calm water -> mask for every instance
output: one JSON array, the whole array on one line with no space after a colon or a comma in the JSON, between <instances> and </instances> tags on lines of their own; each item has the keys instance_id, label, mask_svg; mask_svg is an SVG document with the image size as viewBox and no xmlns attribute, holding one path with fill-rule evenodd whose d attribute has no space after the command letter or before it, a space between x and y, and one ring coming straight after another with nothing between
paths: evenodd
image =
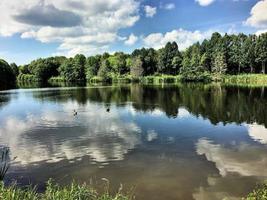
<instances>
[{"instance_id":1,"label":"calm water","mask_svg":"<svg viewBox=\"0 0 267 200\"><path fill-rule=\"evenodd\" d=\"M129 191L133 186L136 199L144 200L151 199L214 200L226 197L230 199L240 199L257 184L267 179L267 90L263 88L248 88L226 87L218 85L195 85L189 84L177 86L148 86L134 85L103 87L71 88L25 89L12 90L0 92L0 145L10 146L11 158L16 157L8 173L7 181L17 180L21 184L39 184L40 191L44 186L44 182L51 177L61 184L67 184L74 179L79 182L86 182L100 188L103 183L102 178L107 178L111 183L111 190L115 191L122 183L125 190ZM74 108L78 113L77 117L73 115Z\"/></svg>"}]
</instances>

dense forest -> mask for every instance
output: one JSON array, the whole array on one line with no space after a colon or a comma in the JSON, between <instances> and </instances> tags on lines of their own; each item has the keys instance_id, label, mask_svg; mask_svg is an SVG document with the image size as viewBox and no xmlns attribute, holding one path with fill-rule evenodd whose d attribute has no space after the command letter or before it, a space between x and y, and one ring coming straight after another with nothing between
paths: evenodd
<instances>
[{"instance_id":1,"label":"dense forest","mask_svg":"<svg viewBox=\"0 0 267 200\"><path fill-rule=\"evenodd\" d=\"M59 57L52 57L41 59L37 59L26 65L18 66L15 64L9 64L3 60L0 60L0 84L10 83L16 79L20 81L36 81L45 82L52 78L59 81L73 82L97 79L104 81L110 81L114 78L119 77L125 77L138 78L143 76L158 75L181 75L182 80L189 81L196 81L215 80L224 74L257 73L266 73L267 53L267 32L258 36L241 34L235 35L231 35L225 34L223 37L220 33L214 32L210 39L206 39L201 43L198 42L189 47L184 51L180 52L176 42L169 42L162 48L158 50L151 48L136 49L130 54L126 54L122 52L117 52L112 55L106 53L89 57L79 54L73 58Z\"/></svg>"}]
</instances>

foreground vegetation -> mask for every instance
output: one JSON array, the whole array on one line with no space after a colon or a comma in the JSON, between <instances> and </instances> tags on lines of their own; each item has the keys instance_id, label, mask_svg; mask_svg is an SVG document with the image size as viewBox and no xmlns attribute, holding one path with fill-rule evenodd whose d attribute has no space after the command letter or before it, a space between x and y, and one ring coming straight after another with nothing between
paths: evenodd
<instances>
[{"instance_id":1,"label":"foreground vegetation","mask_svg":"<svg viewBox=\"0 0 267 200\"><path fill-rule=\"evenodd\" d=\"M119 191L116 195L112 195L107 191L102 194L96 193L98 192L85 184L81 185L74 183L68 186L62 187L52 182L54 181L49 180L46 189L44 193L37 193L35 188L28 187L26 188L20 188L15 185L10 186L6 188L3 183L0 183L0 199L11 200L128 200L132 198L124 195Z\"/></svg>"},{"instance_id":2,"label":"foreground vegetation","mask_svg":"<svg viewBox=\"0 0 267 200\"><path fill-rule=\"evenodd\" d=\"M161 79L165 76L164 80L173 82L173 78L166 78L166 76L172 76L179 77L179 81L202 81L206 82L215 81L221 81L223 75L256 74L266 74L267 52L267 32L259 36L239 34L240 35L230 35L226 34L223 36L216 31L209 40L205 40L201 43L196 43L189 47L184 51L180 51L176 42L168 42L165 47L158 50L151 48L147 49L143 48L134 50L131 54L126 54L122 52L117 52L112 55L106 53L89 57L79 54L72 58L60 57L51 57L43 59L37 59L26 65L18 66L14 63L10 65L4 61L0 59L0 84L8 84L14 82L15 79L22 82L45 82L49 81L56 82L127 82L144 80L150 82ZM244 79L243 75L238 77L223 79L233 81L233 79L244 81L254 77L248 77Z\"/></svg>"},{"instance_id":3,"label":"foreground vegetation","mask_svg":"<svg viewBox=\"0 0 267 200\"><path fill-rule=\"evenodd\" d=\"M261 74L242 74L238 75L226 75L222 77L222 81L227 84L241 85L249 85L254 86L252 85L261 86L266 86L267 84L267 75Z\"/></svg>"},{"instance_id":4,"label":"foreground vegetation","mask_svg":"<svg viewBox=\"0 0 267 200\"><path fill-rule=\"evenodd\" d=\"M248 194L249 195L245 198L242 199L245 200L267 200L267 183L266 183L262 185L259 185L255 190Z\"/></svg>"}]
</instances>

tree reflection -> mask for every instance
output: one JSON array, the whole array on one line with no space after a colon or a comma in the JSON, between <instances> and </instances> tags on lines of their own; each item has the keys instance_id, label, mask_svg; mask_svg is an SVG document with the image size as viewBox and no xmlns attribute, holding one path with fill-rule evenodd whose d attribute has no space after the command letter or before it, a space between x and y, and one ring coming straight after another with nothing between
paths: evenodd
<instances>
[{"instance_id":1,"label":"tree reflection","mask_svg":"<svg viewBox=\"0 0 267 200\"><path fill-rule=\"evenodd\" d=\"M101 87L78 88L67 90L60 89L43 92L36 91L34 94L35 98L41 99L45 98L47 100L64 102L70 100L77 101L78 104L85 105L88 101L93 102L101 102L108 105L113 104L117 106L123 106L127 103L132 103L135 110L145 112L151 112L157 109L164 111L167 117L174 118L178 116L178 108L185 107L188 111L197 116L201 116L208 119L214 124L221 122L226 123L230 123L234 122L239 124L245 122L250 124L255 122L259 124L264 124L267 128L267 112L263 112L266 108L267 93L265 92L266 88L251 88L224 86L219 84L212 84L208 85L200 84L190 84L170 85L162 86L136 85L132 85Z\"/></svg>"}]
</instances>

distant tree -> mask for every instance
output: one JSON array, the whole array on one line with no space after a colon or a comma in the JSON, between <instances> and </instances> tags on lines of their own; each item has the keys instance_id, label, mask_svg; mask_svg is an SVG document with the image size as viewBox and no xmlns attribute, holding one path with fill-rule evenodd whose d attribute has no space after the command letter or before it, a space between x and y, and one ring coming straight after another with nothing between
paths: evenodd
<instances>
[{"instance_id":1,"label":"distant tree","mask_svg":"<svg viewBox=\"0 0 267 200\"><path fill-rule=\"evenodd\" d=\"M226 72L227 68L226 60L225 56L223 52L217 52L217 53L214 60L212 72L216 74L224 74Z\"/></svg>"},{"instance_id":2,"label":"distant tree","mask_svg":"<svg viewBox=\"0 0 267 200\"><path fill-rule=\"evenodd\" d=\"M96 76L100 67L101 61L101 56L99 55L95 55L97 56L91 56L87 58L85 66L86 74L86 78L89 79L93 77L94 76Z\"/></svg>"},{"instance_id":3,"label":"distant tree","mask_svg":"<svg viewBox=\"0 0 267 200\"><path fill-rule=\"evenodd\" d=\"M143 76L144 72L144 70L142 66L143 64L142 59L139 57L135 57L132 59L131 74L131 75L135 77L139 77Z\"/></svg>"},{"instance_id":4,"label":"distant tree","mask_svg":"<svg viewBox=\"0 0 267 200\"><path fill-rule=\"evenodd\" d=\"M159 50L158 53L158 69L160 73L171 74L176 74L181 66L173 66L173 59L176 57L180 57L182 61L181 55L179 51L178 46L176 42L168 42L165 46L165 47Z\"/></svg>"},{"instance_id":5,"label":"distant tree","mask_svg":"<svg viewBox=\"0 0 267 200\"><path fill-rule=\"evenodd\" d=\"M100 68L98 72L98 77L99 75L102 79L103 77L103 80L107 82L110 81L111 81L112 76L111 75L111 71L112 69L110 63L108 59L104 59L106 60L102 60Z\"/></svg>"},{"instance_id":6,"label":"distant tree","mask_svg":"<svg viewBox=\"0 0 267 200\"><path fill-rule=\"evenodd\" d=\"M203 66L206 70L210 70L211 66L210 68L210 61L208 56L206 52L202 54L200 61L200 66Z\"/></svg>"},{"instance_id":7,"label":"distant tree","mask_svg":"<svg viewBox=\"0 0 267 200\"><path fill-rule=\"evenodd\" d=\"M234 36L230 50L229 54L230 58L229 58L231 62L235 64L238 68L237 67L237 72L239 73L241 72L242 62L242 50L244 43L244 42L246 39L246 35L242 34L238 34L240 35Z\"/></svg>"},{"instance_id":8,"label":"distant tree","mask_svg":"<svg viewBox=\"0 0 267 200\"><path fill-rule=\"evenodd\" d=\"M190 63L191 62L190 66L192 67L196 67L200 66L201 56L201 52L200 45L197 41L197 43L193 44L191 54L191 59Z\"/></svg>"},{"instance_id":9,"label":"distant tree","mask_svg":"<svg viewBox=\"0 0 267 200\"><path fill-rule=\"evenodd\" d=\"M18 67L19 71L19 74L29 74L30 72L28 68L28 65L22 65Z\"/></svg>"},{"instance_id":10,"label":"distant tree","mask_svg":"<svg viewBox=\"0 0 267 200\"><path fill-rule=\"evenodd\" d=\"M86 58L85 56L81 54L78 54L74 57L73 62L73 71L75 78L76 81L82 81L86 80L85 70Z\"/></svg>"},{"instance_id":11,"label":"distant tree","mask_svg":"<svg viewBox=\"0 0 267 200\"><path fill-rule=\"evenodd\" d=\"M143 49L139 49L135 50L132 54L132 57L139 57L142 62L143 74L144 75L153 75L157 70L157 52L153 49L152 48L148 49L142 48Z\"/></svg>"},{"instance_id":12,"label":"distant tree","mask_svg":"<svg viewBox=\"0 0 267 200\"><path fill-rule=\"evenodd\" d=\"M11 63L10 66L15 76L18 76L19 72L18 66L14 63Z\"/></svg>"},{"instance_id":13,"label":"distant tree","mask_svg":"<svg viewBox=\"0 0 267 200\"><path fill-rule=\"evenodd\" d=\"M267 54L267 33L264 33L260 35L257 39L255 48L256 54L256 61L262 65L262 70L261 70L264 75L266 71Z\"/></svg>"},{"instance_id":14,"label":"distant tree","mask_svg":"<svg viewBox=\"0 0 267 200\"><path fill-rule=\"evenodd\" d=\"M126 74L129 70L127 68L126 63L127 55L122 52L116 52L114 55L109 57L109 61L111 65L112 69L114 73L119 75Z\"/></svg>"},{"instance_id":15,"label":"distant tree","mask_svg":"<svg viewBox=\"0 0 267 200\"><path fill-rule=\"evenodd\" d=\"M15 74L12 69L9 65L5 60L0 59L0 85L4 85L8 86L14 84L16 80L16 78Z\"/></svg>"},{"instance_id":16,"label":"distant tree","mask_svg":"<svg viewBox=\"0 0 267 200\"><path fill-rule=\"evenodd\" d=\"M255 54L256 38L256 36L254 35L250 35L250 36L245 39L247 40L245 40L241 50L242 61L241 62L242 66L247 67L245 66L249 66L250 69L249 72L252 73L256 70L254 68L256 56Z\"/></svg>"}]
</instances>

